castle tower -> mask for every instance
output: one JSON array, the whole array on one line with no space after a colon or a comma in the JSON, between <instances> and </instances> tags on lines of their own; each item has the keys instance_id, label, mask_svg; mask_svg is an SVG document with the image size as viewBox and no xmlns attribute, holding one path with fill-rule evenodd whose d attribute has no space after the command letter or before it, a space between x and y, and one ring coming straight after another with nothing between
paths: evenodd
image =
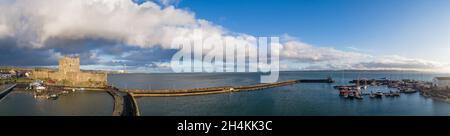
<instances>
[{"instance_id":1,"label":"castle tower","mask_svg":"<svg viewBox=\"0 0 450 136\"><path fill-rule=\"evenodd\" d=\"M65 56L59 60L59 72L65 74L68 72L73 72L77 73L80 72L80 58L78 57L69 56Z\"/></svg>"}]
</instances>

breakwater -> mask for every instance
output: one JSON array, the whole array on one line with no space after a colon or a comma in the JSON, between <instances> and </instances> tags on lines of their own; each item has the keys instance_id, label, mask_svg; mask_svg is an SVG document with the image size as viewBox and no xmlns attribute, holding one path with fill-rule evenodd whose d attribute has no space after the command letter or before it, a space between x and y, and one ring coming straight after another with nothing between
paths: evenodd
<instances>
[{"instance_id":1,"label":"breakwater","mask_svg":"<svg viewBox=\"0 0 450 136\"><path fill-rule=\"evenodd\" d=\"M8 95L13 89L13 88L17 86L17 84L10 84L8 85L4 85L4 89L3 87L1 91L0 89L0 100L4 97Z\"/></svg>"},{"instance_id":2,"label":"breakwater","mask_svg":"<svg viewBox=\"0 0 450 136\"><path fill-rule=\"evenodd\" d=\"M138 116L140 115L136 100L134 98L132 94L130 93L126 93L119 91L119 89L113 87L109 87L106 91L114 98L114 106L112 115L115 116Z\"/></svg>"},{"instance_id":3,"label":"breakwater","mask_svg":"<svg viewBox=\"0 0 450 136\"><path fill-rule=\"evenodd\" d=\"M125 90L126 92L133 93L134 98L135 97L170 97L181 96L202 95L214 94L225 93L235 92L246 91L251 91L277 87L290 85L300 83L333 83L334 81L330 79L308 80L310 79L307 80L290 80L272 83L266 83L254 85L242 86L224 86L218 87L196 88L190 89L168 90Z\"/></svg>"}]
</instances>

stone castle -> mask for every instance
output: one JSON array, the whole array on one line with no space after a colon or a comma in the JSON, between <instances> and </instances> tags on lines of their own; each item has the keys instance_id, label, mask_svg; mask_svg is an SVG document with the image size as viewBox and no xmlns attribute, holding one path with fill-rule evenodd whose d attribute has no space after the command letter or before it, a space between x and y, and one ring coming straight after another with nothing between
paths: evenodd
<instances>
[{"instance_id":1,"label":"stone castle","mask_svg":"<svg viewBox=\"0 0 450 136\"><path fill-rule=\"evenodd\" d=\"M104 87L107 83L107 72L86 72L80 70L80 58L71 56L65 56L59 60L59 67L57 71L53 70L46 69L34 70L31 75L32 78L35 79L52 80L56 84L68 86L85 87Z\"/></svg>"}]
</instances>

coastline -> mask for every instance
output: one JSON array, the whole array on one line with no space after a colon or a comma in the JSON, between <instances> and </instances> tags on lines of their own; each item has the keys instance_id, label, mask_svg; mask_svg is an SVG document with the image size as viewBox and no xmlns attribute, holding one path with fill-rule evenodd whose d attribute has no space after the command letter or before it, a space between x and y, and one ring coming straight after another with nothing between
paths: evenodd
<instances>
[{"instance_id":1,"label":"coastline","mask_svg":"<svg viewBox=\"0 0 450 136\"><path fill-rule=\"evenodd\" d=\"M450 91L449 89L445 90L433 89L429 89L427 90L421 90L421 95L427 98L433 98L431 99L441 101L445 102L450 103Z\"/></svg>"}]
</instances>

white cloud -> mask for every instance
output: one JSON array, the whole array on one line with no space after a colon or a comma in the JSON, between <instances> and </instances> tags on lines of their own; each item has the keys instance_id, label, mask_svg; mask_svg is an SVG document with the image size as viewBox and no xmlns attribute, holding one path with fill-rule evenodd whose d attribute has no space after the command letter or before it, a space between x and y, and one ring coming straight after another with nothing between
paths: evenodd
<instances>
[{"instance_id":1,"label":"white cloud","mask_svg":"<svg viewBox=\"0 0 450 136\"><path fill-rule=\"evenodd\" d=\"M166 6L173 5L173 4L177 4L181 1L179 0L158 0L160 3Z\"/></svg>"},{"instance_id":2,"label":"white cloud","mask_svg":"<svg viewBox=\"0 0 450 136\"><path fill-rule=\"evenodd\" d=\"M281 56L287 59L291 59L296 61L307 62L312 62L310 63L327 61L329 62L332 61L348 61L352 62L359 61L369 58L370 56L355 52L348 52L337 50L333 48L316 47L297 41L289 41L285 43L284 44Z\"/></svg>"},{"instance_id":3,"label":"white cloud","mask_svg":"<svg viewBox=\"0 0 450 136\"><path fill-rule=\"evenodd\" d=\"M8 27L6 25L2 24L0 24L0 37L3 37L8 35L6 34L10 33L8 31Z\"/></svg>"},{"instance_id":4,"label":"white cloud","mask_svg":"<svg viewBox=\"0 0 450 136\"><path fill-rule=\"evenodd\" d=\"M15 0L17 1L0 2L0 37L14 37L18 40L19 46L31 48L41 48L45 47L47 42L53 39L62 39L75 40L91 38L106 39L130 46L134 46L142 48L151 48L156 46L160 46L164 49L170 49L171 42L176 37L193 37L198 36L195 32L202 31L202 35L207 37L216 36L225 39L226 37L237 43L249 43L256 37L246 34L229 32L223 28L208 21L196 18L194 13L182 9L178 9L170 5L178 0L161 0L159 2L167 6L162 6L150 1L138 5L129 0L25 0ZM397 56L379 57L362 53L358 50L348 51L344 51L333 48L323 47L317 47L304 43L293 37L285 34L282 41L281 58L287 62L309 64L306 68L350 69L356 68L365 69L371 68L420 69L443 69L446 65L430 61L418 59L411 59ZM97 52L93 52L91 57L101 57ZM282 64L285 69L287 64ZM162 63L159 65L163 66L166 64Z\"/></svg>"},{"instance_id":5,"label":"white cloud","mask_svg":"<svg viewBox=\"0 0 450 136\"><path fill-rule=\"evenodd\" d=\"M215 31L209 24L202 20L196 20L193 14L183 10L176 9L172 6L162 8L154 3L148 2L141 5L137 5L130 0L68 0L64 1L58 0L17 0L16 2L2 5L0 7L3 11L1 25L14 29L10 34L20 38L24 41L29 41L24 46L40 47L45 46L45 42L52 38L77 39L82 39L88 37L102 38L114 40L141 47L149 47L157 45L161 45L165 47L171 42L172 37L189 34L193 29L203 29L206 31Z\"/></svg>"},{"instance_id":6,"label":"white cloud","mask_svg":"<svg viewBox=\"0 0 450 136\"><path fill-rule=\"evenodd\" d=\"M375 60L364 62L359 63L354 66L355 67L362 69L369 69L400 70L410 70L431 71L448 71L448 65L439 62L427 60L411 58L408 58L400 56L394 55L390 55L392 56L380 56L375 59Z\"/></svg>"}]
</instances>

